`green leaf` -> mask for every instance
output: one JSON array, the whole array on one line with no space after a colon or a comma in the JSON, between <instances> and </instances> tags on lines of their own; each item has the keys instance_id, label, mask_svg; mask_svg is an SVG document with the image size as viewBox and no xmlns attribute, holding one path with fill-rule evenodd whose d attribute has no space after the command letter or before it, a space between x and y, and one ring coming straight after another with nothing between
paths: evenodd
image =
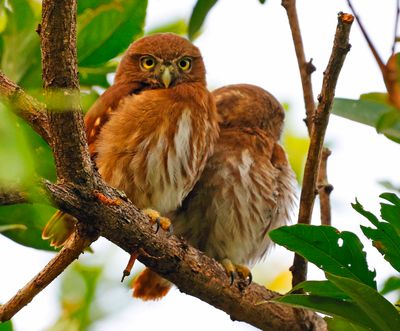
<instances>
[{"instance_id":1,"label":"green leaf","mask_svg":"<svg viewBox=\"0 0 400 331\"><path fill-rule=\"evenodd\" d=\"M292 293L298 289L302 289L305 293L310 294L316 296L321 296L333 298L338 299L348 299L349 297L344 292L340 290L334 285L330 282L326 280L321 281L305 281L293 287L290 293Z\"/></svg>"},{"instance_id":2,"label":"green leaf","mask_svg":"<svg viewBox=\"0 0 400 331\"><path fill-rule=\"evenodd\" d=\"M372 240L374 245L384 257L396 270L400 271L400 237L396 229L392 224L385 222L380 222L375 215L365 210L361 204L356 199L356 203L351 205L355 210L367 218L377 229L363 226L360 227L365 236ZM381 203L381 212L385 220L390 220L397 223L399 221L395 218L400 207L395 207L395 206Z\"/></svg>"},{"instance_id":3,"label":"green leaf","mask_svg":"<svg viewBox=\"0 0 400 331\"><path fill-rule=\"evenodd\" d=\"M302 177L304 172L304 167L306 159L309 146L309 138L300 136L293 133L289 131L285 131L283 138L283 143L286 151L288 155L289 162L296 175L296 177L299 183L303 182L302 181Z\"/></svg>"},{"instance_id":4,"label":"green leaf","mask_svg":"<svg viewBox=\"0 0 400 331\"><path fill-rule=\"evenodd\" d=\"M40 75L33 79L29 79L30 85L26 85L27 77L38 67L40 71L40 58L39 37L35 30L41 18L35 16L35 12L33 11L29 1L25 0L8 0L9 9L6 7L5 11L7 15L7 24L6 28L1 35L4 42L1 63L1 70L12 80L18 83L25 88L40 87Z\"/></svg>"},{"instance_id":5,"label":"green leaf","mask_svg":"<svg viewBox=\"0 0 400 331\"><path fill-rule=\"evenodd\" d=\"M376 288L375 278L377 272L369 270L366 260L366 256L362 244L356 235L350 232L340 232L335 228L328 226L314 226L301 224L297 224L292 226L284 226L274 230L269 233L272 240L276 243L298 253L317 266L327 272L357 280L364 283L373 288Z\"/></svg>"},{"instance_id":6,"label":"green leaf","mask_svg":"<svg viewBox=\"0 0 400 331\"><path fill-rule=\"evenodd\" d=\"M271 300L272 301L296 307L305 308L320 312L331 316L343 318L355 324L360 325L369 330L372 322L369 318L355 303L338 299L320 296L309 295L291 294L292 295L287 295Z\"/></svg>"},{"instance_id":7,"label":"green leaf","mask_svg":"<svg viewBox=\"0 0 400 331\"><path fill-rule=\"evenodd\" d=\"M8 321L0 323L0 331L14 331L13 326L11 321Z\"/></svg>"},{"instance_id":8,"label":"green leaf","mask_svg":"<svg viewBox=\"0 0 400 331\"><path fill-rule=\"evenodd\" d=\"M107 75L116 71L117 67L117 63L110 63L110 62L105 65L98 67L79 67L79 74L80 82L81 86L86 87L98 86L106 88L110 86L110 83L108 82Z\"/></svg>"},{"instance_id":9,"label":"green leaf","mask_svg":"<svg viewBox=\"0 0 400 331\"><path fill-rule=\"evenodd\" d=\"M375 290L368 286L352 279L338 276L328 273L326 273L327 278L340 289L349 295L351 298L358 306L369 318L373 322L369 326L374 330L378 330L387 331L400 330L400 315L394 306Z\"/></svg>"},{"instance_id":10,"label":"green leaf","mask_svg":"<svg viewBox=\"0 0 400 331\"><path fill-rule=\"evenodd\" d=\"M111 2L111 0L85 0L81 1L78 1L77 4L78 5L77 10L78 15L82 14L82 13L88 9L95 9L101 5L103 5Z\"/></svg>"},{"instance_id":11,"label":"green leaf","mask_svg":"<svg viewBox=\"0 0 400 331\"><path fill-rule=\"evenodd\" d=\"M207 15L212 8L217 2L217 0L198 0L193 10L190 18L189 25L188 35L191 40L195 39L196 36L202 26Z\"/></svg>"},{"instance_id":12,"label":"green leaf","mask_svg":"<svg viewBox=\"0 0 400 331\"><path fill-rule=\"evenodd\" d=\"M396 230L399 236L400 234L400 200L395 193L384 193L380 195L380 198L384 199L392 203L392 205L383 203L381 203L381 217L386 221L390 223Z\"/></svg>"},{"instance_id":13,"label":"green leaf","mask_svg":"<svg viewBox=\"0 0 400 331\"><path fill-rule=\"evenodd\" d=\"M262 4L265 4L266 0L260 0L258 1Z\"/></svg>"},{"instance_id":14,"label":"green leaf","mask_svg":"<svg viewBox=\"0 0 400 331\"><path fill-rule=\"evenodd\" d=\"M392 139L400 139L400 114L399 110L395 109L382 115L379 119L376 125L376 128L379 133L383 133Z\"/></svg>"},{"instance_id":15,"label":"green leaf","mask_svg":"<svg viewBox=\"0 0 400 331\"><path fill-rule=\"evenodd\" d=\"M25 231L17 230L2 232L1 234L24 246L45 250L54 251L54 248L50 247L47 241L42 240L41 236L42 230L47 222L55 211L53 207L37 204L18 204L20 205L4 206L0 207L0 226L4 227L17 224L27 227Z\"/></svg>"},{"instance_id":16,"label":"green leaf","mask_svg":"<svg viewBox=\"0 0 400 331\"><path fill-rule=\"evenodd\" d=\"M174 33L180 35L184 35L186 34L188 30L188 26L185 20L183 19L177 19L177 20L170 22L167 23L156 27L147 32L147 34L163 33L168 32Z\"/></svg>"},{"instance_id":17,"label":"green leaf","mask_svg":"<svg viewBox=\"0 0 400 331\"><path fill-rule=\"evenodd\" d=\"M344 319L337 317L332 318L328 317L324 317L325 321L327 322L328 328L329 331L367 331L372 329L364 327L363 326L352 323Z\"/></svg>"},{"instance_id":18,"label":"green leaf","mask_svg":"<svg viewBox=\"0 0 400 331\"><path fill-rule=\"evenodd\" d=\"M381 291L379 292L383 295L387 294L394 291L400 291L400 277L394 276L392 276L386 280Z\"/></svg>"},{"instance_id":19,"label":"green leaf","mask_svg":"<svg viewBox=\"0 0 400 331\"><path fill-rule=\"evenodd\" d=\"M147 0L115 0L107 4L100 6L93 10L89 10L79 16L78 23L78 37L77 41L78 55L78 61L81 66L94 66L103 64L114 58L127 48L131 42L142 34L147 5Z\"/></svg>"},{"instance_id":20,"label":"green leaf","mask_svg":"<svg viewBox=\"0 0 400 331\"><path fill-rule=\"evenodd\" d=\"M374 100L370 97L357 100L335 98L332 110L332 113L339 116L364 124L371 126L378 129L380 133L388 134L389 136L400 137L400 127L398 121L393 119L390 114L398 113L397 109L393 107L377 98Z\"/></svg>"}]
</instances>

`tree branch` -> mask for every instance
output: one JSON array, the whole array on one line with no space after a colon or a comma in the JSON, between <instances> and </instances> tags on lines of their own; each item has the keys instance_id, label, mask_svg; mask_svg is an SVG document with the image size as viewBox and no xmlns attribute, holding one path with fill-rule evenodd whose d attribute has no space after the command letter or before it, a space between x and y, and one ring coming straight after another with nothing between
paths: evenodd
<instances>
[{"instance_id":1,"label":"tree branch","mask_svg":"<svg viewBox=\"0 0 400 331\"><path fill-rule=\"evenodd\" d=\"M24 203L29 202L25 193L17 190L13 188L4 188L0 187L0 206L4 206L9 205Z\"/></svg>"},{"instance_id":2,"label":"tree branch","mask_svg":"<svg viewBox=\"0 0 400 331\"><path fill-rule=\"evenodd\" d=\"M287 13L288 18L293 40L300 73L303 91L304 100L306 111L306 117L305 121L310 136L312 128L312 120L315 109L315 104L314 99L311 78L311 74L315 71L315 67L312 64L312 58L308 63L306 60L304 49L297 13L295 0L282 0L282 5L285 9Z\"/></svg>"},{"instance_id":3,"label":"tree branch","mask_svg":"<svg viewBox=\"0 0 400 331\"><path fill-rule=\"evenodd\" d=\"M330 194L334 187L328 182L327 175L327 158L331 155L331 151L327 148L323 148L322 153L318 174L317 186L320 203L321 225L331 225L331 215Z\"/></svg>"},{"instance_id":4,"label":"tree branch","mask_svg":"<svg viewBox=\"0 0 400 331\"><path fill-rule=\"evenodd\" d=\"M46 142L50 144L51 140L45 106L32 97L28 95L17 85L11 81L0 71L0 95L2 100L9 104L16 114L28 122L31 126Z\"/></svg>"},{"instance_id":5,"label":"tree branch","mask_svg":"<svg viewBox=\"0 0 400 331\"><path fill-rule=\"evenodd\" d=\"M0 321L3 322L10 319L21 309L25 306L42 290L49 284L70 264L76 259L77 259L86 247L90 245L91 241L86 238L82 237L75 233L62 249L57 254L45 267L42 271L41 271L14 296L6 303L0 306Z\"/></svg>"},{"instance_id":6,"label":"tree branch","mask_svg":"<svg viewBox=\"0 0 400 331\"><path fill-rule=\"evenodd\" d=\"M321 93L319 96L319 104L314 116L309 149L305 167L302 190L300 200L300 207L298 219L298 223L303 224L310 224L316 193L316 184L322 149L326 130L328 123L335 90L338 77L347 53L350 49L349 39L349 35L352 23L354 19L353 15L340 13L338 17L338 23L332 51L328 65L325 71ZM293 276L293 285L296 285L306 279L306 273L307 265L304 258L296 254L292 268Z\"/></svg>"},{"instance_id":7,"label":"tree branch","mask_svg":"<svg viewBox=\"0 0 400 331\"><path fill-rule=\"evenodd\" d=\"M42 59L42 73L47 102L49 107L48 111L49 125L53 137L52 146L59 180L80 183L80 185L93 186L91 179L93 170L89 155L85 133L82 113L79 103L79 86L76 55L76 0L44 0L42 4L42 22L40 31Z\"/></svg>"}]
</instances>

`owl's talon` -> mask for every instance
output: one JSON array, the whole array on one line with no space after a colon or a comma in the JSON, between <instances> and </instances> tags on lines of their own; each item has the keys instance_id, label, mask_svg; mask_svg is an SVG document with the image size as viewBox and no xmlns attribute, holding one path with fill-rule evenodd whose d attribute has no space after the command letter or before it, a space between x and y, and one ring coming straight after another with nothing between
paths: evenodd
<instances>
[{"instance_id":1,"label":"owl's talon","mask_svg":"<svg viewBox=\"0 0 400 331\"><path fill-rule=\"evenodd\" d=\"M125 268L123 272L123 275L121 279L121 283L123 282L125 277L129 276L136 260L140 254L139 251L141 250L137 250L130 254L130 257L126 267Z\"/></svg>"},{"instance_id":2,"label":"owl's talon","mask_svg":"<svg viewBox=\"0 0 400 331\"><path fill-rule=\"evenodd\" d=\"M150 221L152 224L156 224L156 228L155 233L159 232L159 228L162 228L163 230L168 232L172 231L172 226L171 222L168 218L164 217L162 217L158 211L151 209L143 209L142 212L149 217Z\"/></svg>"},{"instance_id":3,"label":"owl's talon","mask_svg":"<svg viewBox=\"0 0 400 331\"><path fill-rule=\"evenodd\" d=\"M231 281L230 284L232 286L237 275L238 276L244 280L248 280L247 286L251 285L252 279L252 275L249 268L247 266L241 265L237 265L233 264L231 260L227 259L223 259L221 262Z\"/></svg>"}]
</instances>

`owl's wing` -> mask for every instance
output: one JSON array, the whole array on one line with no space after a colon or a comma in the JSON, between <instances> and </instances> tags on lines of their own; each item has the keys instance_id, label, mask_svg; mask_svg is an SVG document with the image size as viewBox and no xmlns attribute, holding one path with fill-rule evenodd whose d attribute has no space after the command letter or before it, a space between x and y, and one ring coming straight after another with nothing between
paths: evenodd
<instances>
[{"instance_id":1,"label":"owl's wing","mask_svg":"<svg viewBox=\"0 0 400 331\"><path fill-rule=\"evenodd\" d=\"M89 150L92 157L94 154L94 144L102 127L109 119L110 113L118 108L119 102L127 96L140 93L145 87L142 83L134 82L133 83L121 84L117 84L113 85L106 90L92 106L85 116L85 121L86 133L88 141Z\"/></svg>"}]
</instances>

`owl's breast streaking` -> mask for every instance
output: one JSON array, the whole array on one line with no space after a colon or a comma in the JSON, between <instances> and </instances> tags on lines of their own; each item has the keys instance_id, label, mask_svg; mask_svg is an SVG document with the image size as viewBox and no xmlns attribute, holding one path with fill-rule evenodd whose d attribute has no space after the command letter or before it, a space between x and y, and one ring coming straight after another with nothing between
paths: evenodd
<instances>
[{"instance_id":1,"label":"owl's breast streaking","mask_svg":"<svg viewBox=\"0 0 400 331\"><path fill-rule=\"evenodd\" d=\"M125 192L130 199L140 208L153 208L164 214L177 208L183 199L190 191L199 177L218 134L215 108L211 95L201 83L188 83L165 89L146 90L137 95L128 96L122 100L118 107L112 114L109 121L103 128L96 143L97 158L96 162L100 173L107 183Z\"/></svg>"}]
</instances>

